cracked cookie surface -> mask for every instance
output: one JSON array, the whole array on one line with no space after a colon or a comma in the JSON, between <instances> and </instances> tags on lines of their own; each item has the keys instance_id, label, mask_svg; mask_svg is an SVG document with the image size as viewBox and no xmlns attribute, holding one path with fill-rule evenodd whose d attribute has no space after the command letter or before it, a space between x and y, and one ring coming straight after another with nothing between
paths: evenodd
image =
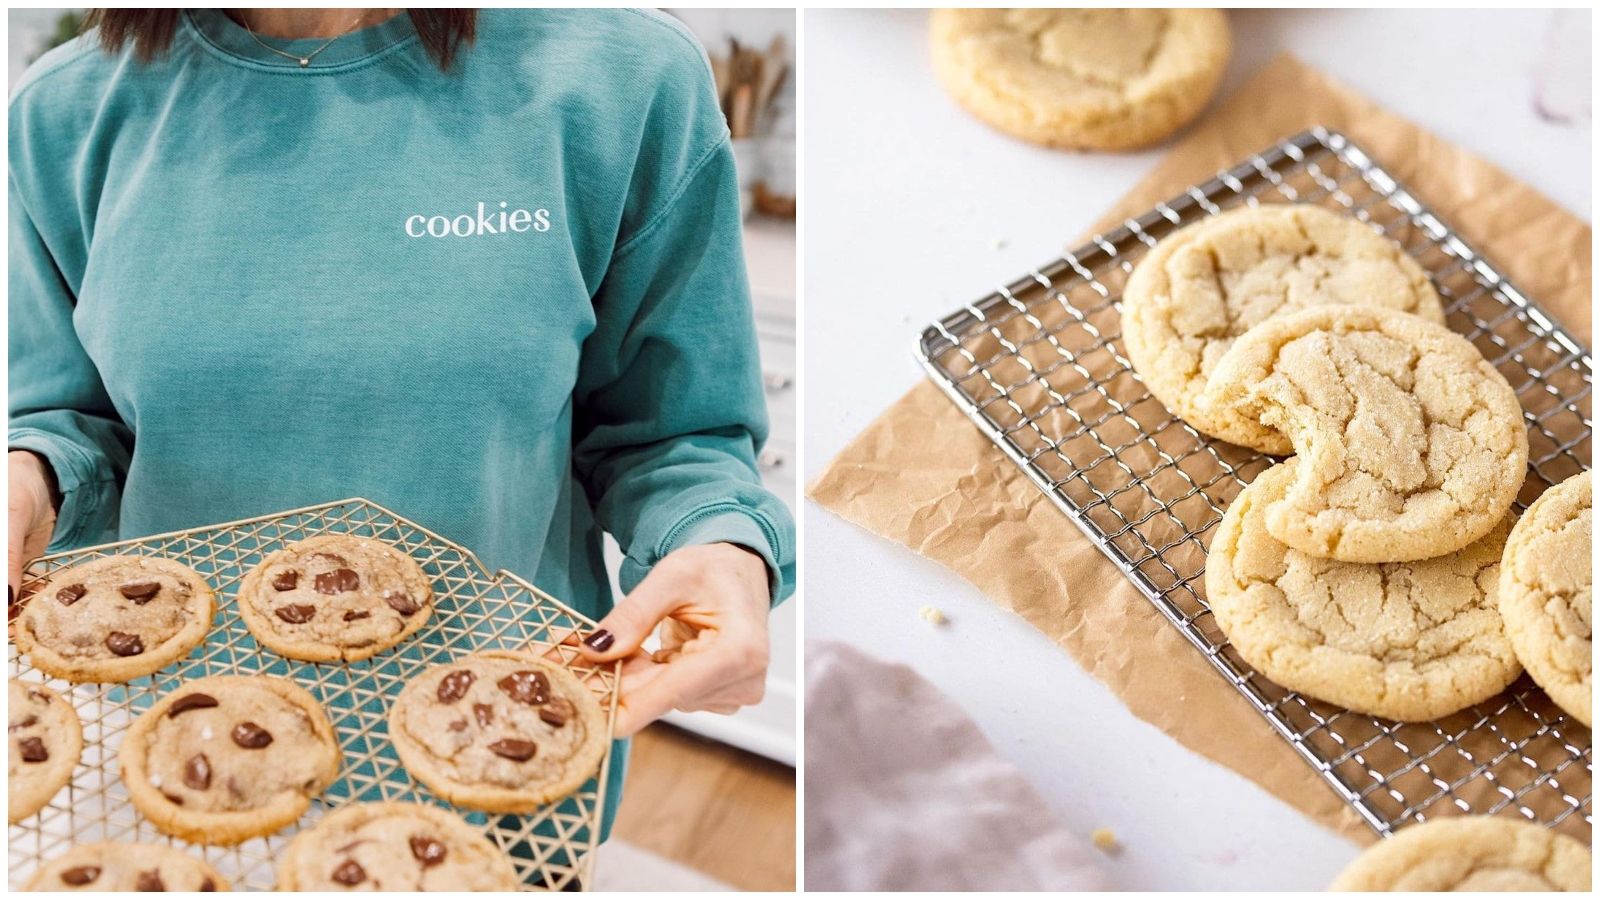
<instances>
[{"instance_id":1,"label":"cracked cookie surface","mask_svg":"<svg viewBox=\"0 0 1600 900\"><path fill-rule=\"evenodd\" d=\"M381 541L348 535L321 535L292 544L269 555L244 578L238 593L240 615L259 642L286 657L310 661L360 661L394 646L418 631L432 615L433 595L428 577L410 556Z\"/></svg>"},{"instance_id":2,"label":"cracked cookie surface","mask_svg":"<svg viewBox=\"0 0 1600 900\"><path fill-rule=\"evenodd\" d=\"M83 745L81 721L72 706L55 692L43 686L13 679L8 681L8 821L15 823L38 812L67 784L80 758Z\"/></svg>"},{"instance_id":3,"label":"cracked cookie surface","mask_svg":"<svg viewBox=\"0 0 1600 900\"><path fill-rule=\"evenodd\" d=\"M518 891L523 887L507 857L480 832L455 815L440 808L413 803L385 802L347 805L329 814L313 827L298 834L286 849L278 868L277 891L342 890L405 891Z\"/></svg>"},{"instance_id":4,"label":"cracked cookie surface","mask_svg":"<svg viewBox=\"0 0 1600 900\"><path fill-rule=\"evenodd\" d=\"M1424 892L1590 891L1592 884L1592 855L1590 849L1578 840L1541 825L1501 816L1460 816L1432 820L1404 828L1395 835L1369 847L1346 868L1329 887L1333 891Z\"/></svg>"},{"instance_id":5,"label":"cracked cookie surface","mask_svg":"<svg viewBox=\"0 0 1600 900\"><path fill-rule=\"evenodd\" d=\"M210 627L215 596L200 574L170 559L111 555L55 572L31 597L20 614L14 634L20 650L29 655L33 666L51 675L76 682L119 682L149 674L186 655L203 641Z\"/></svg>"},{"instance_id":6,"label":"cracked cookie surface","mask_svg":"<svg viewBox=\"0 0 1600 900\"><path fill-rule=\"evenodd\" d=\"M1276 541L1265 529L1266 511L1293 486L1295 459L1261 473L1230 505L1214 537L1206 560L1205 585L1210 610L1236 650L1251 666L1280 686L1360 712L1403 721L1433 720L1499 693L1521 670L1496 608L1501 551L1511 526L1506 520L1483 538L1456 553L1418 562L1373 564L1339 562L1305 554Z\"/></svg>"},{"instance_id":7,"label":"cracked cookie surface","mask_svg":"<svg viewBox=\"0 0 1600 900\"><path fill-rule=\"evenodd\" d=\"M229 845L278 830L296 820L337 775L341 762L340 750L325 712L309 693L286 679L270 676L214 676L187 682L160 699L134 722L118 750L123 780L139 812L164 832L198 843Z\"/></svg>"},{"instance_id":8,"label":"cracked cookie surface","mask_svg":"<svg viewBox=\"0 0 1600 900\"><path fill-rule=\"evenodd\" d=\"M1510 534L1503 556L1499 604L1510 638L1522 665L1557 705L1587 726L1592 726L1592 478L1587 470L1548 489L1534 502Z\"/></svg>"},{"instance_id":9,"label":"cracked cookie surface","mask_svg":"<svg viewBox=\"0 0 1600 900\"><path fill-rule=\"evenodd\" d=\"M1172 134L1195 117L1213 94L1231 52L1231 36L1225 15L1216 9L935 9L929 18L934 67L946 89L962 106L992 127L1032 142L1063 148L1117 150L1149 145Z\"/></svg>"},{"instance_id":10,"label":"cracked cookie surface","mask_svg":"<svg viewBox=\"0 0 1600 900\"><path fill-rule=\"evenodd\" d=\"M1399 311L1349 306L1318 306L1270 319L1242 335L1212 371L1204 402L1237 410L1287 435L1297 455L1296 480L1266 512L1266 529L1277 539L1308 554L1351 562L1389 562L1425 559L1453 552L1479 539L1504 519L1526 476L1528 441L1521 406L1508 383L1467 340L1445 328Z\"/></svg>"},{"instance_id":11,"label":"cracked cookie surface","mask_svg":"<svg viewBox=\"0 0 1600 900\"><path fill-rule=\"evenodd\" d=\"M1441 302L1425 271L1396 243L1349 216L1301 203L1237 208L1191 224L1164 237L1134 268L1122 295L1122 337L1133 367L1158 401L1202 433L1268 453L1284 455L1293 451L1286 436L1228 407L1210 407L1201 402L1211 372L1239 336L1270 318L1317 305L1352 305L1380 307L1412 313L1440 325L1444 320Z\"/></svg>"},{"instance_id":12,"label":"cracked cookie surface","mask_svg":"<svg viewBox=\"0 0 1600 900\"><path fill-rule=\"evenodd\" d=\"M74 847L43 866L30 878L24 890L28 891L205 892L230 890L229 882L207 863L173 847L151 844L104 842Z\"/></svg>"},{"instance_id":13,"label":"cracked cookie surface","mask_svg":"<svg viewBox=\"0 0 1600 900\"><path fill-rule=\"evenodd\" d=\"M605 714L593 693L565 668L533 653L493 649L430 668L406 684L392 706L389 724L390 736L407 771L441 797L468 808L497 812L528 812L577 790L595 773L609 744Z\"/></svg>"}]
</instances>

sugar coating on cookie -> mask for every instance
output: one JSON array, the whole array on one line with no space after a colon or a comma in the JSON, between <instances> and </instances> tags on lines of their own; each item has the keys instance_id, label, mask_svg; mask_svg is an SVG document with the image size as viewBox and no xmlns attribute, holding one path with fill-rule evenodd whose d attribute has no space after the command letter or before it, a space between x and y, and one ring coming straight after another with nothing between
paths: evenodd
<instances>
[{"instance_id":1,"label":"sugar coating on cookie","mask_svg":"<svg viewBox=\"0 0 1600 900\"><path fill-rule=\"evenodd\" d=\"M579 788L595 773L609 744L604 713L593 693L565 668L535 654L512 651L485 651L430 668L406 684L392 706L389 725L391 738L406 770L440 796L467 808L501 812L530 812Z\"/></svg>"},{"instance_id":2,"label":"sugar coating on cookie","mask_svg":"<svg viewBox=\"0 0 1600 900\"><path fill-rule=\"evenodd\" d=\"M1506 380L1466 339L1445 328L1400 311L1351 306L1318 306L1270 319L1240 336L1213 370L1203 402L1233 409L1287 435L1298 457L1295 482L1266 511L1266 529L1280 541L1311 555L1353 562L1389 562L1425 559L1453 552L1483 537L1505 517L1526 476L1528 441L1521 406Z\"/></svg>"},{"instance_id":3,"label":"sugar coating on cookie","mask_svg":"<svg viewBox=\"0 0 1600 900\"><path fill-rule=\"evenodd\" d=\"M1265 528L1266 511L1293 486L1295 459L1261 473L1230 505L1214 537L1206 561L1205 581L1208 605L1233 647L1252 667L1282 687L1357 711L1403 721L1425 721L1441 717L1497 694L1517 677L1521 670L1496 608L1501 552L1511 524L1506 520L1484 537L1458 552L1418 562L1377 564L1340 562L1307 555L1274 539Z\"/></svg>"},{"instance_id":4,"label":"sugar coating on cookie","mask_svg":"<svg viewBox=\"0 0 1600 900\"><path fill-rule=\"evenodd\" d=\"M1134 369L1159 402L1202 433L1268 453L1283 455L1293 450L1285 435L1227 407L1213 408L1200 403L1211 372L1239 336L1267 319L1317 305L1355 305L1387 308L1415 314L1439 325L1445 322L1441 302L1425 271L1395 242L1352 217L1301 203L1237 208L1199 221L1167 235L1134 267L1121 297L1122 337Z\"/></svg>"},{"instance_id":5,"label":"sugar coating on cookie","mask_svg":"<svg viewBox=\"0 0 1600 900\"><path fill-rule=\"evenodd\" d=\"M936 9L930 18L933 65L946 89L967 110L995 128L1035 143L1064 148L1118 150L1145 146L1169 136L1195 117L1211 98L1231 52L1231 36L1225 15L1216 9Z\"/></svg>"},{"instance_id":6,"label":"sugar coating on cookie","mask_svg":"<svg viewBox=\"0 0 1600 900\"><path fill-rule=\"evenodd\" d=\"M522 886L509 860L485 835L452 813L439 808L412 803L386 802L348 805L333 812L290 842L278 867L278 891L344 890L407 891L518 891Z\"/></svg>"},{"instance_id":7,"label":"sugar coating on cookie","mask_svg":"<svg viewBox=\"0 0 1600 900\"><path fill-rule=\"evenodd\" d=\"M135 721L118 749L123 779L136 807L162 831L195 842L226 845L276 831L295 820L336 777L342 758L326 713L310 694L287 679L270 676L215 676L187 682L161 699Z\"/></svg>"},{"instance_id":8,"label":"sugar coating on cookie","mask_svg":"<svg viewBox=\"0 0 1600 900\"><path fill-rule=\"evenodd\" d=\"M54 676L78 682L124 681L150 673L183 656L203 641L210 625L214 601L213 591L199 574L175 561L154 557L107 556L55 572L30 598L18 618L14 636L35 667Z\"/></svg>"},{"instance_id":9,"label":"sugar coating on cookie","mask_svg":"<svg viewBox=\"0 0 1600 900\"><path fill-rule=\"evenodd\" d=\"M1331 891L1426 892L1590 891L1592 884L1592 853L1582 842L1541 825L1501 816L1464 816L1432 820L1406 828L1365 850L1330 885Z\"/></svg>"},{"instance_id":10,"label":"sugar coating on cookie","mask_svg":"<svg viewBox=\"0 0 1600 900\"><path fill-rule=\"evenodd\" d=\"M230 887L226 879L207 863L173 847L154 844L105 842L76 846L42 866L29 880L24 890L31 891L199 892L228 891Z\"/></svg>"},{"instance_id":11,"label":"sugar coating on cookie","mask_svg":"<svg viewBox=\"0 0 1600 900\"><path fill-rule=\"evenodd\" d=\"M1590 472L1584 471L1546 490L1530 507L1512 531L1506 546L1501 570L1500 609L1516 653L1531 676L1560 707L1587 726L1592 726L1592 489Z\"/></svg>"},{"instance_id":12,"label":"sugar coating on cookie","mask_svg":"<svg viewBox=\"0 0 1600 900\"><path fill-rule=\"evenodd\" d=\"M8 683L8 821L15 823L39 811L67 784L80 758L83 744L81 723L73 707L53 691L43 686L11 679Z\"/></svg>"},{"instance_id":13,"label":"sugar coating on cookie","mask_svg":"<svg viewBox=\"0 0 1600 900\"><path fill-rule=\"evenodd\" d=\"M318 535L273 552L245 576L239 591L239 610L252 634L265 646L285 656L306 661L356 661L370 657L401 642L421 628L432 615L433 597L430 582L420 567L410 556L381 541L350 535Z\"/></svg>"}]
</instances>

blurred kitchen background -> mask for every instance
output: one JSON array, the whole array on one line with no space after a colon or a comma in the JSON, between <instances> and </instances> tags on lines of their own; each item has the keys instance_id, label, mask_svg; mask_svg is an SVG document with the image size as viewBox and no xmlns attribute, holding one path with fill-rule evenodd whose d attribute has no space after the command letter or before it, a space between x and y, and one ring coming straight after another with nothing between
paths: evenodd
<instances>
[{"instance_id":1,"label":"blurred kitchen background","mask_svg":"<svg viewBox=\"0 0 1600 900\"><path fill-rule=\"evenodd\" d=\"M677 713L635 739L624 799L611 841L601 850L598 890L791 890L795 880L796 603L791 600L773 613L771 660L765 702L732 716ZM764 482L793 509L797 509L795 218L795 12L791 9L666 9L693 31L708 52L732 131L745 213L745 244L772 426L770 440L759 461ZM76 36L82 9L11 9L8 13L8 94L28 64L47 48ZM620 554L608 538L613 577Z\"/></svg>"}]
</instances>

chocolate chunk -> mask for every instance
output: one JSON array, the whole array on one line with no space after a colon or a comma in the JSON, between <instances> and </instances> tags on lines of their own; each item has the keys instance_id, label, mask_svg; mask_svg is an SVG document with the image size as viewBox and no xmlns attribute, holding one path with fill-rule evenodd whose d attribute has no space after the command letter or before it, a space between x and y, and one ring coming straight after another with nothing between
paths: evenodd
<instances>
[{"instance_id":1,"label":"chocolate chunk","mask_svg":"<svg viewBox=\"0 0 1600 900\"><path fill-rule=\"evenodd\" d=\"M125 657L137 655L144 652L144 646L141 639L136 635L118 631L112 631L105 640L105 646L117 656Z\"/></svg>"},{"instance_id":2,"label":"chocolate chunk","mask_svg":"<svg viewBox=\"0 0 1600 900\"><path fill-rule=\"evenodd\" d=\"M196 755L189 759L185 765L182 777L185 785L196 790L207 790L211 784L212 771L207 757L203 753Z\"/></svg>"},{"instance_id":3,"label":"chocolate chunk","mask_svg":"<svg viewBox=\"0 0 1600 900\"><path fill-rule=\"evenodd\" d=\"M356 590L360 584L359 575L354 571L347 568L340 568L329 572L316 575L314 581L315 590L320 594L331 595Z\"/></svg>"},{"instance_id":4,"label":"chocolate chunk","mask_svg":"<svg viewBox=\"0 0 1600 900\"><path fill-rule=\"evenodd\" d=\"M443 843L431 837L418 835L410 838L409 843L412 854L421 864L424 869L443 863L448 850Z\"/></svg>"},{"instance_id":5,"label":"chocolate chunk","mask_svg":"<svg viewBox=\"0 0 1600 900\"><path fill-rule=\"evenodd\" d=\"M512 673L498 681L497 685L516 701L531 705L538 705L547 702L549 698L549 680L542 672L521 670Z\"/></svg>"},{"instance_id":6,"label":"chocolate chunk","mask_svg":"<svg viewBox=\"0 0 1600 900\"><path fill-rule=\"evenodd\" d=\"M311 620L315 616L316 607L309 605L292 604L275 609L275 615L282 620L291 624L303 624Z\"/></svg>"},{"instance_id":7,"label":"chocolate chunk","mask_svg":"<svg viewBox=\"0 0 1600 900\"><path fill-rule=\"evenodd\" d=\"M28 694L29 699L37 703L44 704L49 704L50 696L39 689L29 687Z\"/></svg>"},{"instance_id":8,"label":"chocolate chunk","mask_svg":"<svg viewBox=\"0 0 1600 900\"><path fill-rule=\"evenodd\" d=\"M453 703L464 696L476 677L475 673L466 669L449 672L441 681L437 690L437 698L440 703Z\"/></svg>"},{"instance_id":9,"label":"chocolate chunk","mask_svg":"<svg viewBox=\"0 0 1600 900\"><path fill-rule=\"evenodd\" d=\"M497 741L489 745L488 749L499 756L519 762L532 759L536 752L537 746L533 741L509 738Z\"/></svg>"},{"instance_id":10,"label":"chocolate chunk","mask_svg":"<svg viewBox=\"0 0 1600 900\"><path fill-rule=\"evenodd\" d=\"M214 880L210 877L206 875L201 884L199 890L202 892L214 892L216 888Z\"/></svg>"},{"instance_id":11,"label":"chocolate chunk","mask_svg":"<svg viewBox=\"0 0 1600 900\"><path fill-rule=\"evenodd\" d=\"M558 728L564 726L576 712L575 708L570 702L563 698L554 698L547 704L541 707L539 715L542 721Z\"/></svg>"},{"instance_id":12,"label":"chocolate chunk","mask_svg":"<svg viewBox=\"0 0 1600 900\"><path fill-rule=\"evenodd\" d=\"M164 892L166 889L158 870L152 870L139 873L136 880L136 890L143 892Z\"/></svg>"},{"instance_id":13,"label":"chocolate chunk","mask_svg":"<svg viewBox=\"0 0 1600 900\"><path fill-rule=\"evenodd\" d=\"M300 575L299 571L290 569L280 573L272 580L272 587L277 591L281 592L293 590L297 587Z\"/></svg>"},{"instance_id":14,"label":"chocolate chunk","mask_svg":"<svg viewBox=\"0 0 1600 900\"><path fill-rule=\"evenodd\" d=\"M214 696L200 692L191 692L176 699L169 707L166 714L167 718L173 718L184 712L196 709L217 707L220 703Z\"/></svg>"},{"instance_id":15,"label":"chocolate chunk","mask_svg":"<svg viewBox=\"0 0 1600 900\"><path fill-rule=\"evenodd\" d=\"M453 732L460 732L464 730L468 727L468 723L466 719L453 720L448 726L448 729Z\"/></svg>"},{"instance_id":16,"label":"chocolate chunk","mask_svg":"<svg viewBox=\"0 0 1600 900\"><path fill-rule=\"evenodd\" d=\"M184 800L182 797L167 791L162 791L163 796L170 802L176 805L180 806L184 805Z\"/></svg>"},{"instance_id":17,"label":"chocolate chunk","mask_svg":"<svg viewBox=\"0 0 1600 900\"><path fill-rule=\"evenodd\" d=\"M343 621L348 622L367 618L371 615L370 611L364 610L351 610L344 613L343 617Z\"/></svg>"},{"instance_id":18,"label":"chocolate chunk","mask_svg":"<svg viewBox=\"0 0 1600 900\"><path fill-rule=\"evenodd\" d=\"M473 710L474 716L479 725L485 727L491 724L493 720L493 711L492 707L486 704L473 704Z\"/></svg>"},{"instance_id":19,"label":"chocolate chunk","mask_svg":"<svg viewBox=\"0 0 1600 900\"><path fill-rule=\"evenodd\" d=\"M74 584L62 588L56 592L56 598L61 605L66 606L70 606L86 595L87 589L85 585L81 584Z\"/></svg>"},{"instance_id":20,"label":"chocolate chunk","mask_svg":"<svg viewBox=\"0 0 1600 900\"><path fill-rule=\"evenodd\" d=\"M8 732L13 732L30 727L38 723L38 716L34 714L29 715L15 723L8 725Z\"/></svg>"},{"instance_id":21,"label":"chocolate chunk","mask_svg":"<svg viewBox=\"0 0 1600 900\"><path fill-rule=\"evenodd\" d=\"M150 601L159 593L161 586L158 582L150 581L126 583L119 587L119 591L125 598L135 601L136 604L141 605Z\"/></svg>"},{"instance_id":22,"label":"chocolate chunk","mask_svg":"<svg viewBox=\"0 0 1600 900\"><path fill-rule=\"evenodd\" d=\"M79 886L90 884L98 878L101 872L101 868L97 866L79 866L62 872L60 878L66 885Z\"/></svg>"},{"instance_id":23,"label":"chocolate chunk","mask_svg":"<svg viewBox=\"0 0 1600 900\"><path fill-rule=\"evenodd\" d=\"M40 737L28 737L18 741L21 758L24 762L31 763L46 762L49 758L49 753Z\"/></svg>"},{"instance_id":24,"label":"chocolate chunk","mask_svg":"<svg viewBox=\"0 0 1600 900\"><path fill-rule=\"evenodd\" d=\"M403 616L409 616L417 612L421 608L409 595L400 591L388 591L382 596L386 603L397 612Z\"/></svg>"},{"instance_id":25,"label":"chocolate chunk","mask_svg":"<svg viewBox=\"0 0 1600 900\"><path fill-rule=\"evenodd\" d=\"M273 736L265 729L255 723L248 721L244 721L235 725L231 732L231 736L234 743L242 748L251 749L259 749L267 746L273 742Z\"/></svg>"},{"instance_id":26,"label":"chocolate chunk","mask_svg":"<svg viewBox=\"0 0 1600 900\"><path fill-rule=\"evenodd\" d=\"M351 886L362 883L366 878L366 874L363 868L354 860L348 860L335 869L331 876L332 880L340 884Z\"/></svg>"}]
</instances>

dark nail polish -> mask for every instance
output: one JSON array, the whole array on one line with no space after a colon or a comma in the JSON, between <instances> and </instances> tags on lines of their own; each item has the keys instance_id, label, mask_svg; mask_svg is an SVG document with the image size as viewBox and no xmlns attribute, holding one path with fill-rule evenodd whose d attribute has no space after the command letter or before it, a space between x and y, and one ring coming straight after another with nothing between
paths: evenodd
<instances>
[{"instance_id":1,"label":"dark nail polish","mask_svg":"<svg viewBox=\"0 0 1600 900\"><path fill-rule=\"evenodd\" d=\"M15 600L15 593L13 588L8 585L8 606L14 604Z\"/></svg>"},{"instance_id":2,"label":"dark nail polish","mask_svg":"<svg viewBox=\"0 0 1600 900\"><path fill-rule=\"evenodd\" d=\"M613 634L605 629L598 629L584 638L582 642L596 652L606 652L613 644L615 639Z\"/></svg>"}]
</instances>

